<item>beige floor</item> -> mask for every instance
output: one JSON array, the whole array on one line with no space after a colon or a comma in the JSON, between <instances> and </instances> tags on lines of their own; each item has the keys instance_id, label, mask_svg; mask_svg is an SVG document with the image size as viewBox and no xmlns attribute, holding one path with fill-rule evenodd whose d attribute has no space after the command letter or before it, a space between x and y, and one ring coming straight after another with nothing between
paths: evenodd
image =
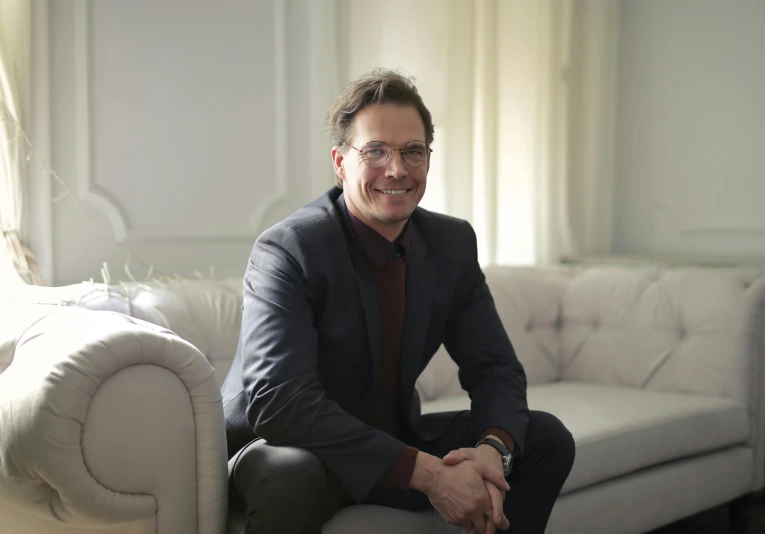
<instances>
[{"instance_id":1,"label":"beige floor","mask_svg":"<svg viewBox=\"0 0 765 534\"><path fill-rule=\"evenodd\" d=\"M718 507L655 531L649 534L729 534L728 507ZM765 534L765 491L757 496L750 512L750 522L748 534Z\"/></svg>"}]
</instances>

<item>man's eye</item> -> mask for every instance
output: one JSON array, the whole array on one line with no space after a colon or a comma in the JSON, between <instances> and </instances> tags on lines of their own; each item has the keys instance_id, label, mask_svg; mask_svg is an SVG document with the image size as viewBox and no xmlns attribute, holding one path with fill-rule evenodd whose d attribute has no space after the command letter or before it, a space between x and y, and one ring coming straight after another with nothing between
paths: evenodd
<instances>
[{"instance_id":1,"label":"man's eye","mask_svg":"<svg viewBox=\"0 0 765 534\"><path fill-rule=\"evenodd\" d=\"M370 149L365 152L364 155L371 157L380 157L384 156L384 151L381 149Z\"/></svg>"}]
</instances>

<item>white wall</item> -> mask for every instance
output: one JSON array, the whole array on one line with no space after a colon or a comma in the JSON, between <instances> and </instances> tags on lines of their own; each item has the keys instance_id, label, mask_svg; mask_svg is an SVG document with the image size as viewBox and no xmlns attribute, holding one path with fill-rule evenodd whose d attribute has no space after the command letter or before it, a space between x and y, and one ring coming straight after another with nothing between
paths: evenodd
<instances>
[{"instance_id":1,"label":"white wall","mask_svg":"<svg viewBox=\"0 0 765 534\"><path fill-rule=\"evenodd\" d=\"M45 268L56 285L98 277L101 264L108 261L114 277L126 278L122 269L129 253L135 275L147 272L138 262L152 263L159 272L191 275L215 265L216 277L242 276L251 246L260 232L334 184L329 155L329 141L323 126L324 113L339 86L334 43L335 3L306 0L227 0L221 3L204 0L60 0L47 3L49 34L34 36L37 42L49 40L50 161L77 198L58 201L52 209L52 254ZM34 108L45 109L44 91ZM37 194L35 212L47 201ZM53 197L62 191L54 184Z\"/></svg>"},{"instance_id":2,"label":"white wall","mask_svg":"<svg viewBox=\"0 0 765 534\"><path fill-rule=\"evenodd\" d=\"M621 11L617 180L613 251L619 253L738 257L765 257L765 58L765 3L761 0L624 0Z\"/></svg>"},{"instance_id":3,"label":"white wall","mask_svg":"<svg viewBox=\"0 0 765 534\"><path fill-rule=\"evenodd\" d=\"M32 114L33 138L79 200L63 199L50 208L50 200L62 191L55 183L49 192L39 172L34 175L31 214L37 224L30 240L48 280L60 285L98 276L104 260L118 278L129 253L134 272L140 276L150 262L161 272L191 275L215 265L217 277L241 276L254 238L264 229L325 190L334 182L327 153L330 145L323 126L324 113L341 84L377 66L404 67L414 75L438 127L426 206L469 218L443 191L447 186L470 197L469 185L445 184L439 167L470 173L470 158L444 159L446 133L452 146L470 145L470 132L451 128L448 120L460 102L469 113L472 82L461 74L473 53L465 28L472 27L467 4L449 3L450 9L439 9L440 0L392 1L383 9L371 0L227 0L221 4L202 0L36 0ZM760 0L623 0L620 27L616 194L613 253L765 256L765 30L765 3ZM47 26L38 20L46 10Z\"/></svg>"}]
</instances>

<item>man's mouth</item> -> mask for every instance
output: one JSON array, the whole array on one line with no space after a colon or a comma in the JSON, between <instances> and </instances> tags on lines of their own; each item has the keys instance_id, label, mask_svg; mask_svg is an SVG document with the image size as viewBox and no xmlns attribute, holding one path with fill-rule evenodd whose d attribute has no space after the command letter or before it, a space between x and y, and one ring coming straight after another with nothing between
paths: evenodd
<instances>
[{"instance_id":1,"label":"man's mouth","mask_svg":"<svg viewBox=\"0 0 765 534\"><path fill-rule=\"evenodd\" d=\"M376 189L377 192L382 193L388 195L403 195L407 193L410 189L388 189L384 190L380 189Z\"/></svg>"}]
</instances>

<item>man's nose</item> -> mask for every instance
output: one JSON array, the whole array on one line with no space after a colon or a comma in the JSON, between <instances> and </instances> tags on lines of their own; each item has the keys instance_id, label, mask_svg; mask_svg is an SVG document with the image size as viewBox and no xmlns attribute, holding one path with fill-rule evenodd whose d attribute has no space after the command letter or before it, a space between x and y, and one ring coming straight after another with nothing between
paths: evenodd
<instances>
[{"instance_id":1,"label":"man's nose","mask_svg":"<svg viewBox=\"0 0 765 534\"><path fill-rule=\"evenodd\" d=\"M392 178L398 179L405 178L408 174L408 167L403 158L403 154L401 150L394 150L386 166L386 176Z\"/></svg>"}]
</instances>

